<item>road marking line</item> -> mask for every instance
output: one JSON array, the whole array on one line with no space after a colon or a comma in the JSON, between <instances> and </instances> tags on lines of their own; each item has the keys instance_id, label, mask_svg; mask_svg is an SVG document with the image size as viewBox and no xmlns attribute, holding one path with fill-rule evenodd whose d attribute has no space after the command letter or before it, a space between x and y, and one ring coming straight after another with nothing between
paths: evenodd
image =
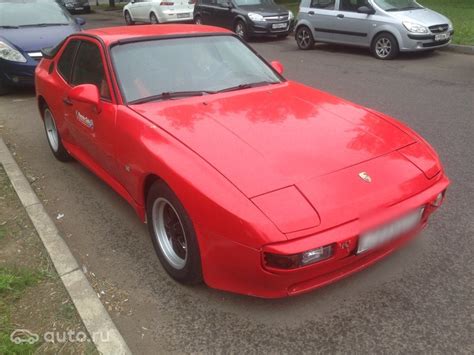
<instances>
[{"instance_id":1,"label":"road marking line","mask_svg":"<svg viewBox=\"0 0 474 355\"><path fill-rule=\"evenodd\" d=\"M26 210L56 269L97 349L103 354L131 354L130 350L95 292L57 229L55 224L49 216L5 144L2 138L0 138L0 162L3 166L22 204Z\"/></svg>"}]
</instances>

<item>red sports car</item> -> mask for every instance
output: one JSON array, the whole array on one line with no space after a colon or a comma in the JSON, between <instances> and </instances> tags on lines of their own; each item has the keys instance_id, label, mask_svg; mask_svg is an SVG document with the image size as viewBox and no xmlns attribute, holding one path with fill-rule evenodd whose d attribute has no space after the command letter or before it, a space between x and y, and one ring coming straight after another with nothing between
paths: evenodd
<instances>
[{"instance_id":1,"label":"red sports car","mask_svg":"<svg viewBox=\"0 0 474 355\"><path fill-rule=\"evenodd\" d=\"M108 28L87 31L70 36L56 48L44 51L44 57L36 71L37 100L51 150L59 161L78 160L101 178L133 206L140 218L147 223L158 256L165 270L177 281L189 284L203 282L217 289L268 298L300 294L340 279L372 264L400 246L423 228L432 212L442 204L449 183L435 151L417 134L392 118L282 77L282 65L275 61L270 65L234 34L220 28L191 25L162 25Z\"/></svg>"}]
</instances>

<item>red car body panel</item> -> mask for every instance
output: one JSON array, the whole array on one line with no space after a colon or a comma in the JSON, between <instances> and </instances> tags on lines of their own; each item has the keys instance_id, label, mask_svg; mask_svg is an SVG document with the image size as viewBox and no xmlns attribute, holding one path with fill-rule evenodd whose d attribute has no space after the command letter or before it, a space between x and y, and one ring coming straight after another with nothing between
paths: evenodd
<instances>
[{"instance_id":1,"label":"red car body panel","mask_svg":"<svg viewBox=\"0 0 474 355\"><path fill-rule=\"evenodd\" d=\"M227 31L213 27L186 25L162 25L112 28L87 31L70 37L65 43L75 38L91 41L100 45L112 100L100 102L100 110L87 103L74 101L72 106L63 105L71 89L53 66L61 56L64 47L51 59L43 59L36 70L36 89L40 105L45 103L51 108L65 147L75 157L107 183L134 207L140 217L145 221L145 203L147 188L158 178L164 180L177 195L191 218L198 238L204 280L210 287L261 297L282 297L307 291L337 280L369 265L391 252L425 226L435 208L431 205L440 192L445 191L449 182L433 149L413 131L391 118L298 83L287 81L280 84L211 95L133 105L124 104L110 59L110 46L120 41L134 38L222 33ZM416 230L376 250L356 256L355 251L361 233L399 217L421 206L426 206L422 221ZM334 255L326 260L293 270L277 270L265 265L262 253L295 254L330 244L334 245ZM371 184L360 178L359 172L367 172L372 178Z\"/></svg>"}]
</instances>

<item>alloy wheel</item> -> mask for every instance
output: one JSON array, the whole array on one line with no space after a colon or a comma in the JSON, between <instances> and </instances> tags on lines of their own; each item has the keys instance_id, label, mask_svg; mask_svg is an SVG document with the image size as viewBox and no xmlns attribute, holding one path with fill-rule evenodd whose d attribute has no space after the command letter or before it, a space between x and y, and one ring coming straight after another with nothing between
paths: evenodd
<instances>
[{"instance_id":1,"label":"alloy wheel","mask_svg":"<svg viewBox=\"0 0 474 355\"><path fill-rule=\"evenodd\" d=\"M57 152L59 148L59 139L56 125L55 124L54 119L49 109L46 109L44 115L44 122L46 130L47 136L48 141L51 147L54 152Z\"/></svg>"},{"instance_id":2,"label":"alloy wheel","mask_svg":"<svg viewBox=\"0 0 474 355\"><path fill-rule=\"evenodd\" d=\"M385 37L381 37L376 43L375 48L376 54L381 58L385 58L389 56L392 50L392 45L391 40Z\"/></svg>"},{"instance_id":3,"label":"alloy wheel","mask_svg":"<svg viewBox=\"0 0 474 355\"><path fill-rule=\"evenodd\" d=\"M164 198L160 197L154 201L152 209L153 226L156 239L164 256L169 264L174 268L178 270L182 269L185 267L188 257L186 236L183 225L177 212L170 202Z\"/></svg>"}]
</instances>

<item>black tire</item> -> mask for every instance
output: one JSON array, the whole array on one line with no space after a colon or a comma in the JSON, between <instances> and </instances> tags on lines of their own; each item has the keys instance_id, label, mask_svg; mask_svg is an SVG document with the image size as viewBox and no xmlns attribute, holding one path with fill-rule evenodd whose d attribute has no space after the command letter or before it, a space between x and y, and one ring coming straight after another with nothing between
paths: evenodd
<instances>
[{"instance_id":1,"label":"black tire","mask_svg":"<svg viewBox=\"0 0 474 355\"><path fill-rule=\"evenodd\" d=\"M125 11L124 16L126 24L130 26L135 24L135 20L134 22L133 20L129 12L130 11Z\"/></svg>"},{"instance_id":2,"label":"black tire","mask_svg":"<svg viewBox=\"0 0 474 355\"><path fill-rule=\"evenodd\" d=\"M298 47L303 50L308 50L312 48L313 48L315 41L313 35L311 31L307 26L303 25L299 27L298 27L295 34L295 37Z\"/></svg>"},{"instance_id":3,"label":"black tire","mask_svg":"<svg viewBox=\"0 0 474 355\"><path fill-rule=\"evenodd\" d=\"M0 96L2 96L8 94L10 91L8 86L5 82L0 75Z\"/></svg>"},{"instance_id":4,"label":"black tire","mask_svg":"<svg viewBox=\"0 0 474 355\"><path fill-rule=\"evenodd\" d=\"M154 247L161 264L169 275L178 282L190 285L202 283L202 271L199 247L197 239L192 222L183 206L177 197L167 184L158 179L151 187L147 195L146 208L148 229L153 242ZM169 243L173 244L173 249L176 250L173 242L168 233L175 233L179 229L182 233L181 238L184 238L185 244L184 248L186 256L184 261L183 259L184 266L177 268L170 262L164 251L165 246L160 241L159 233L160 227L159 216L160 214L155 211L160 210L159 206L163 203L172 207L169 211L173 211L178 218L178 229L175 222L171 228L168 223L168 228L164 227Z\"/></svg>"},{"instance_id":5,"label":"black tire","mask_svg":"<svg viewBox=\"0 0 474 355\"><path fill-rule=\"evenodd\" d=\"M241 20L239 20L235 23L234 28L234 33L235 33L242 39L246 41L248 41L249 37L248 30L246 24Z\"/></svg>"},{"instance_id":6,"label":"black tire","mask_svg":"<svg viewBox=\"0 0 474 355\"><path fill-rule=\"evenodd\" d=\"M200 25L202 24L202 21L201 16L197 15L196 17L195 15L194 22L195 24Z\"/></svg>"},{"instance_id":7,"label":"black tire","mask_svg":"<svg viewBox=\"0 0 474 355\"><path fill-rule=\"evenodd\" d=\"M155 13L153 11L150 15L150 23L153 24L159 24L159 21Z\"/></svg>"},{"instance_id":8,"label":"black tire","mask_svg":"<svg viewBox=\"0 0 474 355\"><path fill-rule=\"evenodd\" d=\"M54 123L54 127L56 127L55 119L49 107L45 105L42 110L42 113L45 131L48 144L52 152L56 159L62 162L67 162L73 160L72 156L66 150L62 143L61 137L58 130L56 128L57 139L57 143L55 146L52 142L48 132L49 131L48 120L48 115L51 115L52 122Z\"/></svg>"},{"instance_id":9,"label":"black tire","mask_svg":"<svg viewBox=\"0 0 474 355\"><path fill-rule=\"evenodd\" d=\"M399 47L398 42L395 37L391 34L387 32L384 32L377 35L373 40L371 46L371 52L375 58L382 60L390 60L398 56L399 52Z\"/></svg>"}]
</instances>

